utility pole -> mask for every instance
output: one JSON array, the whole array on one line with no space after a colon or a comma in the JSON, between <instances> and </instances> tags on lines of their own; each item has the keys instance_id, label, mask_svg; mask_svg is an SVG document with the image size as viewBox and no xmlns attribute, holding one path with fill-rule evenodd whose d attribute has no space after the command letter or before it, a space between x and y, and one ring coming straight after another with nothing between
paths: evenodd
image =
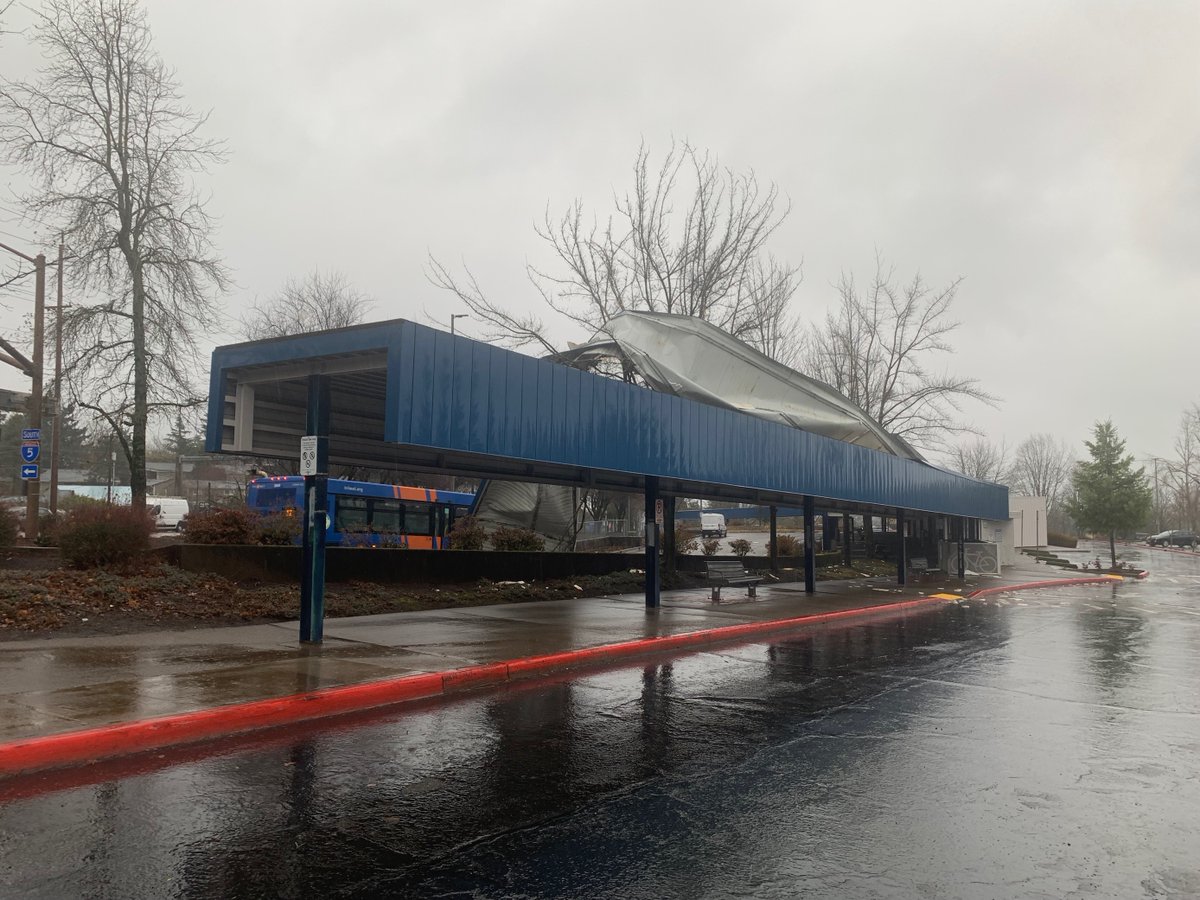
<instances>
[{"instance_id":1,"label":"utility pole","mask_svg":"<svg viewBox=\"0 0 1200 900\"><path fill-rule=\"evenodd\" d=\"M31 428L41 430L43 402L45 273L46 260L44 254L40 253L35 257L35 309L34 313L31 391L29 422ZM35 543L38 537L40 485L40 478L34 478L28 481L26 539Z\"/></svg>"},{"instance_id":2,"label":"utility pole","mask_svg":"<svg viewBox=\"0 0 1200 900\"><path fill-rule=\"evenodd\" d=\"M468 314L451 314L450 319L450 332L453 336L455 333L455 324L457 319L464 318L469 318Z\"/></svg>"},{"instance_id":3,"label":"utility pole","mask_svg":"<svg viewBox=\"0 0 1200 900\"><path fill-rule=\"evenodd\" d=\"M46 262L44 254L39 253L35 258L0 242L0 248L10 252L35 266L35 287L34 346L31 360L26 359L6 341L0 339L0 346L6 353L4 361L17 364L31 379L31 391L28 408L28 423L31 429L40 429L42 420L43 367L45 268ZM26 479L27 492L25 534L28 541L36 541L38 530L38 513L40 490L39 478Z\"/></svg>"},{"instance_id":4,"label":"utility pole","mask_svg":"<svg viewBox=\"0 0 1200 900\"><path fill-rule=\"evenodd\" d=\"M62 336L63 314L64 272L64 245L61 236L58 250L57 297L57 310L55 342L55 391L54 424L52 435L50 467L50 510L52 515L56 515L58 510L58 496L60 453L60 436L62 428L62 398L61 394L62 370Z\"/></svg>"}]
</instances>

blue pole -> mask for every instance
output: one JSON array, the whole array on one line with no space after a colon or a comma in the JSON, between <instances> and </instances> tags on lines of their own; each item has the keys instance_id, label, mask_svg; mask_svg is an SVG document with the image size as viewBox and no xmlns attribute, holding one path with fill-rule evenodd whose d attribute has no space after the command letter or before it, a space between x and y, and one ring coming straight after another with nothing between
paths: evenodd
<instances>
[{"instance_id":1,"label":"blue pole","mask_svg":"<svg viewBox=\"0 0 1200 900\"><path fill-rule=\"evenodd\" d=\"M898 542L898 564L897 572L899 585L905 585L907 582L907 563L905 529L906 528L905 513L903 509L897 509L896 519Z\"/></svg>"},{"instance_id":2,"label":"blue pole","mask_svg":"<svg viewBox=\"0 0 1200 900\"><path fill-rule=\"evenodd\" d=\"M659 551L658 528L656 522L656 502L658 498L658 478L653 476L645 476L645 517L646 521L645 546L645 604L647 609L656 609L660 606Z\"/></svg>"},{"instance_id":3,"label":"blue pole","mask_svg":"<svg viewBox=\"0 0 1200 900\"><path fill-rule=\"evenodd\" d=\"M304 477L304 525L302 539L301 606L300 613L300 642L320 644L323 640L327 513L328 445L330 403L329 377L313 374L309 377L306 434L317 436L317 474Z\"/></svg>"},{"instance_id":4,"label":"blue pole","mask_svg":"<svg viewBox=\"0 0 1200 900\"><path fill-rule=\"evenodd\" d=\"M813 497L805 496L803 502L804 544L804 567L805 589L806 594L815 594L815 506Z\"/></svg>"}]
</instances>

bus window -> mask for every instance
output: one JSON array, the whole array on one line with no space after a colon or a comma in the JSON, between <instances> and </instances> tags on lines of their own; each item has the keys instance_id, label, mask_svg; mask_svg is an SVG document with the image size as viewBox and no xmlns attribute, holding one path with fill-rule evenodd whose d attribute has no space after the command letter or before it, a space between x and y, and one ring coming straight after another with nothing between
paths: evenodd
<instances>
[{"instance_id":1,"label":"bus window","mask_svg":"<svg viewBox=\"0 0 1200 900\"><path fill-rule=\"evenodd\" d=\"M366 498L343 496L339 495L336 499L335 526L336 531L366 531L368 524L368 515L367 502Z\"/></svg>"},{"instance_id":2,"label":"bus window","mask_svg":"<svg viewBox=\"0 0 1200 900\"><path fill-rule=\"evenodd\" d=\"M404 513L404 531L413 535L429 535L433 534L432 505L428 503L406 503Z\"/></svg>"},{"instance_id":3,"label":"bus window","mask_svg":"<svg viewBox=\"0 0 1200 900\"><path fill-rule=\"evenodd\" d=\"M396 500L376 499L371 502L371 531L378 533L398 533L402 530L404 507Z\"/></svg>"}]
</instances>

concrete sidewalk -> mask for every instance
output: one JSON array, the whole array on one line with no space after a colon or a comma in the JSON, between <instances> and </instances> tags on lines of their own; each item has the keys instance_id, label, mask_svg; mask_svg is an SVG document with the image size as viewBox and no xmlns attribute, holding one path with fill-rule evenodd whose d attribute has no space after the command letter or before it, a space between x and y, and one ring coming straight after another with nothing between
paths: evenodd
<instances>
[{"instance_id":1,"label":"concrete sidewalk","mask_svg":"<svg viewBox=\"0 0 1200 900\"><path fill-rule=\"evenodd\" d=\"M965 582L933 575L903 589L883 579L821 582L814 597L804 595L802 583L760 587L758 599L748 599L744 590L725 589L722 603L711 603L706 588L665 592L660 610L647 614L641 594L332 619L326 620L326 643L318 648L298 645L296 622L108 636L58 638L0 643L0 744L26 739L422 673L434 673L644 639L858 609L864 610L943 592L965 594L977 589L1047 577L1045 569L1029 565L1006 571L1005 577L971 577Z\"/></svg>"}]
</instances>

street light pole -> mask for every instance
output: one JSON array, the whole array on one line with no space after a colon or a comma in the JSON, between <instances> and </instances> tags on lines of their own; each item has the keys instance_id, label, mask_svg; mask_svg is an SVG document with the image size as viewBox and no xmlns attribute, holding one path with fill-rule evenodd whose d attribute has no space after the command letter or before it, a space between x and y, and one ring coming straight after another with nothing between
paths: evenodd
<instances>
[{"instance_id":1,"label":"street light pole","mask_svg":"<svg viewBox=\"0 0 1200 900\"><path fill-rule=\"evenodd\" d=\"M54 424L51 445L50 474L50 509L52 516L57 514L58 502L60 439L62 428L62 392L61 388L62 374L62 343L64 272L64 246L60 238L58 251L57 294L57 310L55 342L55 391Z\"/></svg>"},{"instance_id":2,"label":"street light pole","mask_svg":"<svg viewBox=\"0 0 1200 900\"><path fill-rule=\"evenodd\" d=\"M462 318L469 318L469 314L451 314L450 319L450 332L453 336L455 333L455 320Z\"/></svg>"}]
</instances>

